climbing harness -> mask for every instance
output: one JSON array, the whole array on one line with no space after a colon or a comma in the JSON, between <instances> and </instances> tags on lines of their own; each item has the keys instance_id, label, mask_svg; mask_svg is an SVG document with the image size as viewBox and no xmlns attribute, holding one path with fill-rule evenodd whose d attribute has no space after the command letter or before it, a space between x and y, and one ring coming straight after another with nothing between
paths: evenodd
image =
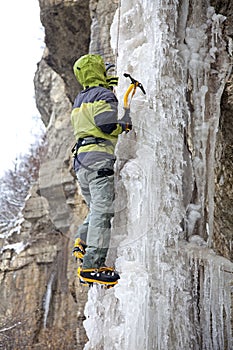
<instances>
[{"instance_id":1,"label":"climbing harness","mask_svg":"<svg viewBox=\"0 0 233 350\"><path fill-rule=\"evenodd\" d=\"M77 143L73 146L71 151L73 154L73 158L77 161L79 165L87 170L91 171L95 171L95 169L83 164L78 158L78 152L79 148L85 146L89 145L94 144L102 145L104 148L107 144L107 146L112 146L114 147L112 142L109 140L101 138L95 137L89 136L91 137L79 138L79 139ZM101 172L101 170L106 170L106 168L102 169L100 169L100 174L98 169L98 172L97 170L98 177L109 176L113 174L113 170L112 172L111 169L107 169L111 171L110 172L106 172L106 171Z\"/></svg>"},{"instance_id":2,"label":"climbing harness","mask_svg":"<svg viewBox=\"0 0 233 350\"><path fill-rule=\"evenodd\" d=\"M103 146L109 145L113 146L112 142L109 140L102 138L95 137L89 136L90 137L81 138L80 137L78 141L72 149L72 152L75 152L74 156L76 156L80 147L92 144L104 144Z\"/></svg>"}]
</instances>

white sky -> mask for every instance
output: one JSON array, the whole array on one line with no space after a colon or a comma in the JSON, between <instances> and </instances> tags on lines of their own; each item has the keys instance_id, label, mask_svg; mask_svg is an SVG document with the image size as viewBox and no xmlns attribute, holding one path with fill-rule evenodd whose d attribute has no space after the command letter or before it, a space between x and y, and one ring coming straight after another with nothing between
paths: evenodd
<instances>
[{"instance_id":1,"label":"white sky","mask_svg":"<svg viewBox=\"0 0 233 350\"><path fill-rule=\"evenodd\" d=\"M0 62L1 71L0 78L1 90L0 97L1 105L0 109L1 113L0 138L0 177L4 170L11 167L18 154L25 154L29 148L30 144L34 142L36 133L40 134L39 130L42 124L34 121L39 118L39 113L36 108L34 96L34 87L33 80L37 65L41 58L43 52L44 40L42 25L41 26L38 0L13 0L9 1L1 1L0 6L0 45L1 49Z\"/></svg>"}]
</instances>

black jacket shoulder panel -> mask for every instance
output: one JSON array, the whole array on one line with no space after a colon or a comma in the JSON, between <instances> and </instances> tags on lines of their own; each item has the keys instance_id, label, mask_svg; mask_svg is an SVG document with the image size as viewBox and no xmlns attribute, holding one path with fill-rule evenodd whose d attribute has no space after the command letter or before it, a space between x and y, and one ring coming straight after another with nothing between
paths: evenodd
<instances>
[{"instance_id":1,"label":"black jacket shoulder panel","mask_svg":"<svg viewBox=\"0 0 233 350\"><path fill-rule=\"evenodd\" d=\"M81 106L82 103L94 103L92 102L103 100L107 102L115 102L117 103L118 101L115 95L111 90L99 86L97 87L91 87L84 90L79 93L76 98L73 105L73 108L77 108Z\"/></svg>"}]
</instances>

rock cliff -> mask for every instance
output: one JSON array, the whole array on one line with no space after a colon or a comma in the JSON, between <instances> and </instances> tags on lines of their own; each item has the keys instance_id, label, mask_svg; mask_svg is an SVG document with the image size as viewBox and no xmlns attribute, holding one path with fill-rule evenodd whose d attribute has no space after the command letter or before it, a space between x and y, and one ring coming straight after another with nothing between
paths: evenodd
<instances>
[{"instance_id":1,"label":"rock cliff","mask_svg":"<svg viewBox=\"0 0 233 350\"><path fill-rule=\"evenodd\" d=\"M78 190L72 168L71 149L75 142L70 122L70 114L74 97L81 90L73 74L73 63L80 56L90 51L104 54L108 60L113 57L110 46L110 25L117 5L115 1L106 8L103 1L59 0L40 0L41 20L45 30L45 49L34 78L37 108L46 127L47 151L46 156L41 162L38 182L32 186L23 211L23 218L19 233L14 233L2 242L3 249L1 254L0 277L1 299L1 326L3 330L0 334L3 349L43 349L51 347L55 349L82 349L87 339L83 326L83 310L86 300L87 289L80 287L76 274L77 265L71 254L74 235L78 225L86 214L87 210Z\"/></svg>"}]
</instances>

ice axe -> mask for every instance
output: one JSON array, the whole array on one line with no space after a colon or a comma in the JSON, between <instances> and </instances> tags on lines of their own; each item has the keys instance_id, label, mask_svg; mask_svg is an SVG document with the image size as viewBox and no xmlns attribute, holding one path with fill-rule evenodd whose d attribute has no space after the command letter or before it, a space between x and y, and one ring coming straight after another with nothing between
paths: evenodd
<instances>
[{"instance_id":1,"label":"ice axe","mask_svg":"<svg viewBox=\"0 0 233 350\"><path fill-rule=\"evenodd\" d=\"M141 83L132 77L131 76L130 74L126 73L124 73L124 75L126 78L130 78L131 82L125 94L124 95L124 107L126 110L130 108L130 103L136 91L137 87L139 87L143 93L143 94L147 94L146 93ZM128 102L128 99L129 95L132 91L131 98L130 102Z\"/></svg>"},{"instance_id":2,"label":"ice axe","mask_svg":"<svg viewBox=\"0 0 233 350\"><path fill-rule=\"evenodd\" d=\"M137 87L139 87L145 95L146 93L141 83L132 77L131 76L130 74L126 73L124 73L124 75L127 79L129 77L131 81L131 82L127 90L124 95L124 107L125 113L123 119L125 116L129 116L130 110L130 104L133 97L136 91ZM126 123L125 130L127 131L131 130L132 126L131 124L131 128L129 123L128 123ZM130 102L128 101L129 95L131 92L131 97Z\"/></svg>"}]
</instances>

